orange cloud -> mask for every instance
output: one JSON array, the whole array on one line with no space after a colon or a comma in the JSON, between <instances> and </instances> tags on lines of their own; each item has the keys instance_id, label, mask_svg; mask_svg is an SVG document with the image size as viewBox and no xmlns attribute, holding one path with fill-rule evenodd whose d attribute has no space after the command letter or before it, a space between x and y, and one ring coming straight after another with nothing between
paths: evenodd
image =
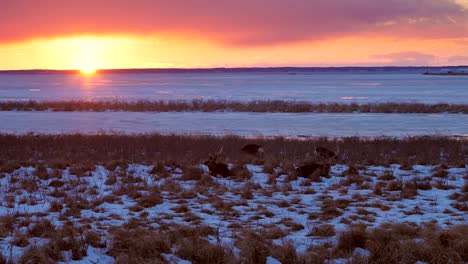
<instances>
[{"instance_id":1,"label":"orange cloud","mask_svg":"<svg viewBox=\"0 0 468 264\"><path fill-rule=\"evenodd\" d=\"M199 0L195 1L179 0L164 1L158 0L66 0L0 0L0 42L14 42L31 39L84 34L137 34L153 34L174 35L207 39L235 46L256 46L280 44L309 40L313 41L362 34L429 39L440 38L462 38L468 36L468 12L460 1L450 0L345 0L248 0L226 1Z\"/></svg>"}]
</instances>

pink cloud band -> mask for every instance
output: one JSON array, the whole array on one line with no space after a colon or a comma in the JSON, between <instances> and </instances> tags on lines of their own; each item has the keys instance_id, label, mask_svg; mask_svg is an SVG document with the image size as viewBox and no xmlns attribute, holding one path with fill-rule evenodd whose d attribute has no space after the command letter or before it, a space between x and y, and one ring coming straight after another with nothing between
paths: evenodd
<instances>
[{"instance_id":1,"label":"pink cloud band","mask_svg":"<svg viewBox=\"0 0 468 264\"><path fill-rule=\"evenodd\" d=\"M167 33L181 34L186 33L234 45L242 45L255 46L307 40L317 40L363 33L423 38L468 37L468 11L453 0L420 0L416 1L400 0L259 0L216 1L208 0L173 0L169 1L147 0L72 0L68 1L58 0L0 0L0 42L11 42L34 38L81 34L130 34Z\"/></svg>"}]
</instances>

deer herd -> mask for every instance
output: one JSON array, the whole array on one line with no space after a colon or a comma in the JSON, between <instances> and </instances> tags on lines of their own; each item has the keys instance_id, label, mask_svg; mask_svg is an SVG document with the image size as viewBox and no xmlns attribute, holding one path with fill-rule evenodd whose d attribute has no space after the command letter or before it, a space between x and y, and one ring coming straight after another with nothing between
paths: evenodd
<instances>
[{"instance_id":1,"label":"deer herd","mask_svg":"<svg viewBox=\"0 0 468 264\"><path fill-rule=\"evenodd\" d=\"M314 153L315 158L319 162L306 162L295 168L296 175L314 180L318 179L322 176L328 176L329 174L332 162L338 161L338 155L334 152L323 147L316 147ZM211 175L215 176L230 177L231 173L227 164L219 161L223 151L223 146L219 151L213 155L209 155L209 158L204 163L208 168ZM262 146L255 144L247 144L240 151L245 155L256 158L259 157L263 158L264 150Z\"/></svg>"}]
</instances>

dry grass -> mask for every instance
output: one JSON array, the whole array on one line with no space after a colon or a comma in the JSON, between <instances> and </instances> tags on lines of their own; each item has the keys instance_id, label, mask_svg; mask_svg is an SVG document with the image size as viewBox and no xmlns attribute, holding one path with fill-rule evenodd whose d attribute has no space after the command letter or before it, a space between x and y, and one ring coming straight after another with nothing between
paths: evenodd
<instances>
[{"instance_id":1,"label":"dry grass","mask_svg":"<svg viewBox=\"0 0 468 264\"><path fill-rule=\"evenodd\" d=\"M60 228L56 227L49 221L44 219L32 220L23 218L24 223L10 223L11 227L17 224L31 227L27 233L18 233L13 243L25 249L17 263L53 263L64 260L64 252L70 252L72 260L82 260L86 255L86 249L90 246L103 249L109 255L115 258L116 263L167 263L162 254L173 254L179 258L196 263L218 264L251 263L265 263L267 257L271 256L283 263L318 263L339 258L347 258L350 263L415 263L419 261L430 263L466 263L468 259L468 225L441 228L433 224L393 223L383 224L374 228L367 228L363 225L350 226L336 235L334 227L327 224L316 226L311 231L312 235L320 237L337 237L337 243L323 242L310 247L305 253L298 253L295 243L284 238L289 232L274 226L263 229L253 229L240 225L234 233L233 244L223 244L221 235L216 227L197 225L162 224L156 228L150 227L149 223L132 219L122 226L109 227L109 235L67 222ZM15 242L16 240L24 242L33 237L48 238L47 243L39 245ZM357 255L353 253L356 248L367 249L368 255ZM0 263L6 263L6 258L0 254ZM18 218L4 219L3 222L11 222ZM272 241L283 238L280 243Z\"/></svg>"},{"instance_id":2,"label":"dry grass","mask_svg":"<svg viewBox=\"0 0 468 264\"><path fill-rule=\"evenodd\" d=\"M339 254L349 255L355 248L366 248L367 236L366 230L364 226L352 226L347 230L341 233L339 236L337 244L334 250Z\"/></svg>"},{"instance_id":3,"label":"dry grass","mask_svg":"<svg viewBox=\"0 0 468 264\"><path fill-rule=\"evenodd\" d=\"M183 172L182 177L179 179L184 180L197 180L195 181L201 180L202 176L204 172L203 169L202 169L198 167L190 167L183 170Z\"/></svg>"},{"instance_id":4,"label":"dry grass","mask_svg":"<svg viewBox=\"0 0 468 264\"><path fill-rule=\"evenodd\" d=\"M361 104L353 103L349 104L337 103L317 103L271 100L242 102L238 101L216 100L193 100L189 101L185 100L171 101L144 101L144 100L132 102L124 101L78 101L47 101L43 102L33 101L6 101L0 103L0 111L44 111L48 110L57 111L92 111L99 112L104 111L157 112L171 112L194 111L210 112L221 111L250 112L281 112L300 113L305 112L326 113L352 113L356 112L365 113L461 113L468 114L468 105L464 104L449 104L395 103L375 103Z\"/></svg>"},{"instance_id":5,"label":"dry grass","mask_svg":"<svg viewBox=\"0 0 468 264\"><path fill-rule=\"evenodd\" d=\"M121 228L113 231L113 235L110 249L108 253L116 259L116 263L164 263L164 258L160 255L163 253L170 253L170 245L167 238L162 234L156 232L143 229L129 230Z\"/></svg>"},{"instance_id":6,"label":"dry grass","mask_svg":"<svg viewBox=\"0 0 468 264\"><path fill-rule=\"evenodd\" d=\"M272 241L266 239L259 233L252 230L244 230L239 236L235 244L239 249L242 263L254 264L257 263L265 263L267 258L271 253L271 249Z\"/></svg>"},{"instance_id":7,"label":"dry grass","mask_svg":"<svg viewBox=\"0 0 468 264\"><path fill-rule=\"evenodd\" d=\"M465 263L468 259L468 242L466 238L468 235L468 228L465 226L458 226L445 230L439 228L434 226L428 226L420 229L413 227L405 227L401 233L402 225L394 225L396 226L382 227L373 230L368 233L367 247L371 254L369 261L377 263L407 263L421 261L429 263ZM415 240L415 238L423 238L420 240Z\"/></svg>"},{"instance_id":8,"label":"dry grass","mask_svg":"<svg viewBox=\"0 0 468 264\"><path fill-rule=\"evenodd\" d=\"M226 136L222 137L208 136L162 135L157 134L137 135L121 135L115 134L93 135L74 134L58 135L9 135L1 134L0 139L1 150L0 155L0 172L11 172L22 166L28 166L37 164L37 160L42 160L44 165L57 166L57 157L61 157L60 167L64 168L68 164L74 164L70 169L70 173L83 176L91 170L96 163L112 167L120 166L125 167L129 163L136 163L157 164L153 171L162 177L168 175L163 164L179 163L183 160L189 164L199 163L224 146L224 154L226 161L235 162L244 158L240 150L245 144L255 142L263 146L265 150L265 158L273 160L280 160L284 168L301 160L309 153L313 153L315 147L322 146L334 150L339 150L339 156L342 161L349 164L372 165L386 165L392 163L419 164L440 164L446 161L449 166L461 166L466 164L464 149L468 143L468 139L444 137L412 137L400 139L386 138L369 139L354 137L337 139L321 138L311 138L306 140L278 138L259 138L254 140L235 136ZM41 166L37 166L36 173L42 177L49 177ZM248 178L244 171L240 168L238 178ZM445 156L443 161L440 155L442 148ZM270 171L274 165L269 165L266 170Z\"/></svg>"},{"instance_id":9,"label":"dry grass","mask_svg":"<svg viewBox=\"0 0 468 264\"><path fill-rule=\"evenodd\" d=\"M346 258L352 263L413 263L419 260L431 263L466 263L466 226L451 227L449 221L456 225L462 223L468 200L465 169L457 169L452 166L439 166L447 173L446 177L432 177L427 173L432 167L414 168L414 173L397 171L396 166L375 168L355 165L355 170L345 174L342 164L335 166L330 178L316 183L301 177L295 179L290 175L298 161L277 157L265 159L267 169L247 164L235 159L236 151L225 147L226 155L234 172L230 178L216 178L205 174L196 161L169 159L160 154L144 165L134 164L121 158L75 164L63 158L61 162L45 159L39 163L25 161L15 162L5 167L28 166L2 176L2 206L14 208L35 201L40 205L44 203L44 213L16 213L0 217L0 238L21 247L25 263L67 261L69 256L76 260L84 259L90 246L101 249L105 253L114 257L118 263L165 263L162 254L168 253L193 263L260 263L271 256L285 263L321 263L339 258ZM430 208L438 203L445 205L447 220L437 221L449 227L441 228L427 224L391 224L379 226L391 208L390 214L398 214L407 221L432 212ZM446 203L424 194L432 188L454 188ZM90 156L98 153L101 146L95 147L88 142L95 136L83 136L78 142L88 145ZM371 144L382 150L389 141L398 146L400 140L378 139ZM301 253L296 251L298 245L303 251L308 244L298 244L296 237L302 237L315 244ZM28 135L13 140L32 139L27 145L40 144L43 136L35 137ZM356 247L366 249L370 255L352 255ZM313 144L331 144L344 142L314 139ZM221 142L215 137L200 137L207 142ZM98 162L110 170L103 176ZM280 139L259 139L272 145ZM51 145L63 136L49 137ZM73 174L68 175L69 168L63 164L73 164ZM41 238L45 243L36 244L32 238ZM193 140L197 138L176 136L180 140ZM296 142L282 139L287 147ZM124 137L138 143L139 137ZM228 137L226 141L233 140L238 143L241 139ZM402 203L402 199L415 199L410 203ZM259 172L265 170L271 173L271 177ZM110 137L108 150L115 143ZM59 171L60 178L53 176L55 171ZM126 154L126 147L117 150ZM215 224L209 219L220 219ZM52 169L50 163L59 164ZM367 141L357 141L365 146Z\"/></svg>"},{"instance_id":10,"label":"dry grass","mask_svg":"<svg viewBox=\"0 0 468 264\"><path fill-rule=\"evenodd\" d=\"M329 224L323 224L321 225L317 225L312 227L311 231L309 232L308 236L331 237L336 235L335 227Z\"/></svg>"}]
</instances>

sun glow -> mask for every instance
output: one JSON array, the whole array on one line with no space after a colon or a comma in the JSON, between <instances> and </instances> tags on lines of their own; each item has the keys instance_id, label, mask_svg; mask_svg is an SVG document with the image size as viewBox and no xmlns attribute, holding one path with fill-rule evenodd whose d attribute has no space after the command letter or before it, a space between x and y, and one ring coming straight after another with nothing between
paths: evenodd
<instances>
[{"instance_id":1,"label":"sun glow","mask_svg":"<svg viewBox=\"0 0 468 264\"><path fill-rule=\"evenodd\" d=\"M90 75L103 69L130 68L164 68L177 67L182 68L280 66L288 65L303 66L333 66L398 64L398 62L388 61L380 59L374 55L397 54L403 52L414 51L418 53L434 55L437 59L427 62L423 60L417 63L423 65L434 65L466 64L466 56L460 56L466 49L467 38L456 40L450 39L422 40L383 38L364 35L360 36L325 40L312 43L306 41L298 43L264 47L241 48L217 44L201 39L172 36L142 36L130 35L88 36L67 36L58 38L40 39L16 43L0 43L0 69L49 69L74 70L84 76ZM459 61L453 62L457 57Z\"/></svg>"},{"instance_id":2,"label":"sun glow","mask_svg":"<svg viewBox=\"0 0 468 264\"><path fill-rule=\"evenodd\" d=\"M97 69L95 67L91 66L84 66L79 69L80 73L87 75L95 74L97 71Z\"/></svg>"},{"instance_id":3,"label":"sun glow","mask_svg":"<svg viewBox=\"0 0 468 264\"><path fill-rule=\"evenodd\" d=\"M105 50L106 43L103 42L102 39L90 37L78 37L70 40L71 42L70 44L76 52L76 55L73 62L82 74L88 74L86 75L94 74L97 70L102 62L103 58L102 54Z\"/></svg>"}]
</instances>

